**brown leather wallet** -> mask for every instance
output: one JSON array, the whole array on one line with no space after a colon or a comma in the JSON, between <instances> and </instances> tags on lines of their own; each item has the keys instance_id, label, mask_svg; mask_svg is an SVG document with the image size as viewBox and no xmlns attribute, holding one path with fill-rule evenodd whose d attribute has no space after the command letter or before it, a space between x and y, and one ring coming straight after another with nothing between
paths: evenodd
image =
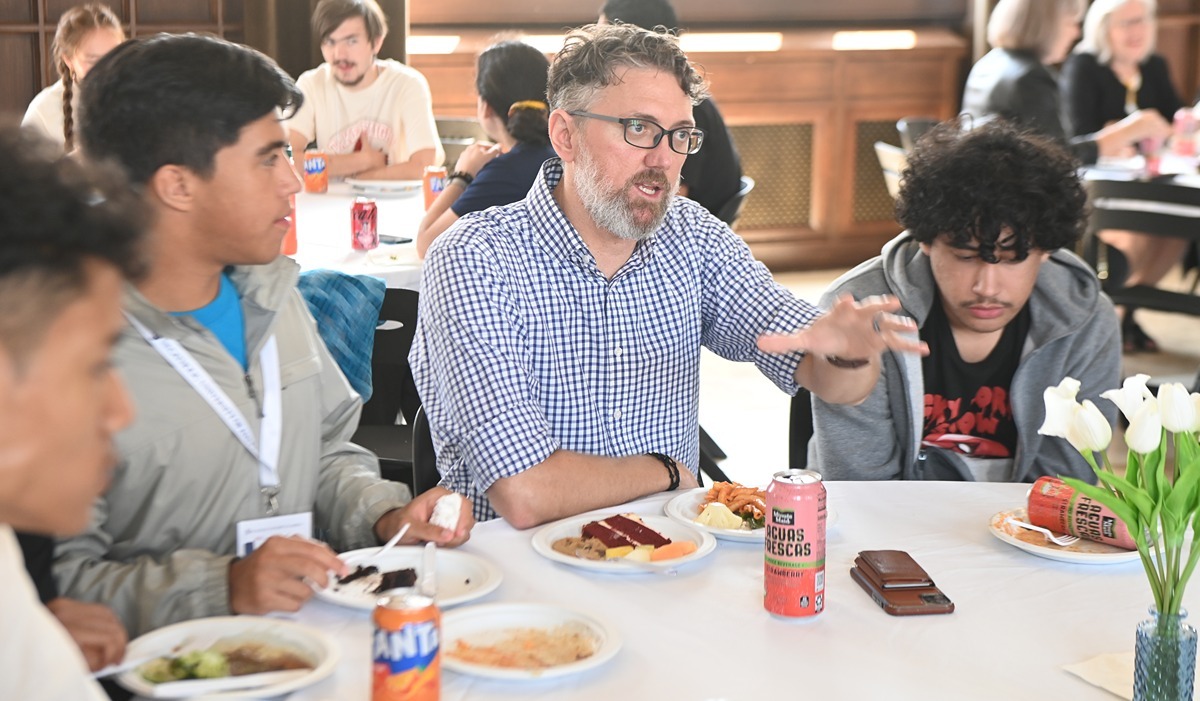
<instances>
[{"instance_id":1,"label":"brown leather wallet","mask_svg":"<svg viewBox=\"0 0 1200 701\"><path fill-rule=\"evenodd\" d=\"M881 588L886 589L922 587L934 586L934 582L923 568L906 551L892 550L872 550L870 551L861 551L855 561L855 565L867 576Z\"/></svg>"}]
</instances>

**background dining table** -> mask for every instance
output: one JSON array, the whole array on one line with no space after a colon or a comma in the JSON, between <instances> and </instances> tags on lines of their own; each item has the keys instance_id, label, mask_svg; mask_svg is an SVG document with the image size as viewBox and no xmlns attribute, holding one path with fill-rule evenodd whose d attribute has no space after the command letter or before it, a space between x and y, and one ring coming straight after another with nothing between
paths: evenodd
<instances>
[{"instance_id":1,"label":"background dining table","mask_svg":"<svg viewBox=\"0 0 1200 701\"><path fill-rule=\"evenodd\" d=\"M380 235L399 236L415 240L419 224L425 213L421 190L396 194L374 194L357 191L346 182L330 182L328 192L318 194L301 192L296 195L297 253L292 256L304 271L318 269L332 269L351 274L366 274L382 278L389 288L419 290L422 267L414 242L399 244L382 244L372 251L356 251L351 248L351 208L357 196L373 197L377 206L377 225Z\"/></svg>"},{"instance_id":2,"label":"background dining table","mask_svg":"<svg viewBox=\"0 0 1200 701\"><path fill-rule=\"evenodd\" d=\"M492 561L504 571L500 588L471 605L501 602L539 602L572 608L610 623L624 640L619 653L600 667L555 680L503 681L477 678L442 669L442 700L573 699L583 701L626 699L758 701L784 693L794 699L1048 699L1096 700L1116 698L1061 668L1103 653L1133 651L1135 630L1153 600L1139 561L1104 565L1067 563L1040 558L999 540L989 532L989 519L998 512L1025 506L1027 484L880 481L827 483L828 505L835 522L827 531L827 610L812 619L781 620L763 610L763 549L761 544L720 541L711 556L679 567L678 575L594 573L548 560L530 546L537 529L519 531L500 520L479 524L462 550ZM908 550L957 606L950 615L895 617L885 614L848 575L857 552L869 549ZM370 699L371 614L313 599L294 618L334 636L343 653L333 676L289 697L296 701ZM659 515L672 495L665 493L599 512ZM1187 601L1198 611L1195 589Z\"/></svg>"}]
</instances>

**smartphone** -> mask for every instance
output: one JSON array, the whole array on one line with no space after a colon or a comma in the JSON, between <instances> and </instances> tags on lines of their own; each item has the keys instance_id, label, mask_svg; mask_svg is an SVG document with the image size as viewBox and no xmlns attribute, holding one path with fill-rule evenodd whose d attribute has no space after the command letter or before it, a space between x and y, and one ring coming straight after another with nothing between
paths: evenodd
<instances>
[{"instance_id":1,"label":"smartphone","mask_svg":"<svg viewBox=\"0 0 1200 701\"><path fill-rule=\"evenodd\" d=\"M379 234L378 238L381 243L390 244L400 244L411 243L413 239L406 237L391 235Z\"/></svg>"},{"instance_id":2,"label":"smartphone","mask_svg":"<svg viewBox=\"0 0 1200 701\"><path fill-rule=\"evenodd\" d=\"M954 612L954 603L935 586L895 588L883 589L857 567L851 567L850 572L851 576L887 614L898 616L938 614L950 613Z\"/></svg>"}]
</instances>

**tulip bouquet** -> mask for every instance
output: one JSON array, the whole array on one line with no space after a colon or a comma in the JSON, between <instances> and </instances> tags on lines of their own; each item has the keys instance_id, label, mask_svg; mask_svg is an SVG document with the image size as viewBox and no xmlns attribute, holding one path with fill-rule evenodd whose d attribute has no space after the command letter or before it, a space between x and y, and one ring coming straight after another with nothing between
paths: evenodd
<instances>
[{"instance_id":1,"label":"tulip bouquet","mask_svg":"<svg viewBox=\"0 0 1200 701\"><path fill-rule=\"evenodd\" d=\"M1090 400L1075 400L1081 384L1071 377L1045 391L1046 420L1038 433L1067 439L1095 471L1100 485L1092 485L1074 478L1063 478L1070 486L1112 510L1125 523L1137 546L1159 614L1179 616L1183 592L1200 558L1200 464L1200 394L1190 394L1181 383L1162 384L1156 397L1146 386L1147 374L1127 378L1121 389L1105 391L1100 397L1114 402L1130 423L1124 437L1129 450L1125 477L1114 474L1106 452L1112 436L1110 424ZM1190 527L1196 536L1185 550L1185 535ZM1174 466L1167 464L1171 446L1174 450Z\"/></svg>"}]
</instances>

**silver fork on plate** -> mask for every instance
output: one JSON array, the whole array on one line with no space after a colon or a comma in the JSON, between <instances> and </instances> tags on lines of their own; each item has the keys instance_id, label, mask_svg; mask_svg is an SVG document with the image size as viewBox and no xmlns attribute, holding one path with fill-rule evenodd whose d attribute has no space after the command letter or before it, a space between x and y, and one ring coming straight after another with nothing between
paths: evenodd
<instances>
[{"instance_id":1,"label":"silver fork on plate","mask_svg":"<svg viewBox=\"0 0 1200 701\"><path fill-rule=\"evenodd\" d=\"M1057 535L1048 529L1019 520L1012 517L1007 517L1006 522L1025 529L1039 532L1043 534L1047 540L1056 545L1063 546L1068 546L1077 542L1081 539L1076 536L1067 534Z\"/></svg>"}]
</instances>

